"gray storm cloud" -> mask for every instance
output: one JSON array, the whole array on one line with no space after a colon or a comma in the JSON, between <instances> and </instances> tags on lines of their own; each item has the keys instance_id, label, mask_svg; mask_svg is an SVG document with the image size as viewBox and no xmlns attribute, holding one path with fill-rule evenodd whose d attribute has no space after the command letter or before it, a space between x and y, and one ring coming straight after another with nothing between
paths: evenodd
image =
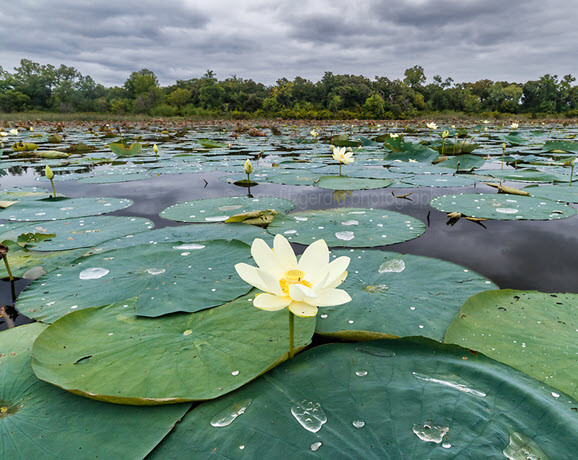
<instances>
[{"instance_id":1,"label":"gray storm cloud","mask_svg":"<svg viewBox=\"0 0 578 460\"><path fill-rule=\"evenodd\" d=\"M430 78L436 74L453 77L457 81L473 81L483 78L496 80L527 81L545 74L578 74L578 30L575 26L578 14L574 0L526 1L480 0L377 0L296 2L292 1L252 1L132 0L95 2L91 0L20 0L16 2L3 2L0 18L0 66L9 71L24 57L44 64L69 65L107 85L122 84L131 72L143 68L152 69L163 83L200 76L208 69L214 70L220 79L235 75L271 84L278 78L300 76L317 81L325 71L373 76L401 77L405 68L421 64Z\"/></svg>"}]
</instances>

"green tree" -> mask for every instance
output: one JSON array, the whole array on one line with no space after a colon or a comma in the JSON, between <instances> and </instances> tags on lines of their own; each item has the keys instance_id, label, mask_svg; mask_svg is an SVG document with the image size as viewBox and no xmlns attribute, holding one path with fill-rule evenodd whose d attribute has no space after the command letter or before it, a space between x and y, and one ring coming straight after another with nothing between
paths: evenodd
<instances>
[{"instance_id":1,"label":"green tree","mask_svg":"<svg viewBox=\"0 0 578 460\"><path fill-rule=\"evenodd\" d=\"M370 117L376 119L382 119L385 114L385 102L381 96L377 94L375 94L367 98L363 106L364 112Z\"/></svg>"},{"instance_id":2,"label":"green tree","mask_svg":"<svg viewBox=\"0 0 578 460\"><path fill-rule=\"evenodd\" d=\"M426 80L426 78L423 67L418 65L412 67L405 70L404 74L404 78L403 82L410 87L415 89L421 86Z\"/></svg>"},{"instance_id":3,"label":"green tree","mask_svg":"<svg viewBox=\"0 0 578 460\"><path fill-rule=\"evenodd\" d=\"M147 69L142 69L136 72L132 72L131 74L124 84L124 88L127 90L129 98L134 99L138 96L145 94L157 88L159 84L158 79L154 73Z\"/></svg>"}]
</instances>

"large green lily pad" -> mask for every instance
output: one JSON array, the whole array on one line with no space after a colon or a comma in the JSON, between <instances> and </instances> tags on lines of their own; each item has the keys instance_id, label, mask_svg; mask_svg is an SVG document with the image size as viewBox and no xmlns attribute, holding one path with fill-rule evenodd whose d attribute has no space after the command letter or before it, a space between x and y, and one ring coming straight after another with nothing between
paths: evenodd
<instances>
[{"instance_id":1,"label":"large green lily pad","mask_svg":"<svg viewBox=\"0 0 578 460\"><path fill-rule=\"evenodd\" d=\"M136 308L139 315L154 317L180 311L193 312L223 304L248 292L250 287L236 275L234 264L250 261L250 247L239 241L213 240L201 243L181 244L166 243L154 245L144 245L115 250L79 258L70 266L54 271L42 278L42 282L33 283L17 299L17 309L27 316L45 322L52 322L73 310L94 306L107 305L129 297L139 296Z\"/></svg>"},{"instance_id":2,"label":"large green lily pad","mask_svg":"<svg viewBox=\"0 0 578 460\"><path fill-rule=\"evenodd\" d=\"M293 202L285 199L272 197L266 197L252 198L240 196L233 197L225 197L191 201L176 204L167 208L160 213L160 216L167 219L184 222L223 222L233 215L259 210L271 209L281 212L291 210L294 206Z\"/></svg>"},{"instance_id":3,"label":"large green lily pad","mask_svg":"<svg viewBox=\"0 0 578 460\"><path fill-rule=\"evenodd\" d=\"M54 269L60 267L67 266L74 260L83 255L85 251L83 249L64 251L46 252L39 252L32 250L24 249L13 243L9 243L10 250L8 256L11 271L14 277L30 279L34 280ZM4 278L8 276L4 262L0 266L0 277Z\"/></svg>"},{"instance_id":4,"label":"large green lily pad","mask_svg":"<svg viewBox=\"0 0 578 460\"><path fill-rule=\"evenodd\" d=\"M337 208L335 209L319 210L298 212L286 215L278 215L268 227L268 231L274 234L282 234L290 241L302 244L310 244L319 239L324 239L329 246L362 247L369 247L382 246L410 240L419 236L425 232L425 225L420 220L394 211L368 208Z\"/></svg>"},{"instance_id":5,"label":"large green lily pad","mask_svg":"<svg viewBox=\"0 0 578 460\"><path fill-rule=\"evenodd\" d=\"M578 153L578 141L566 140L552 140L550 141L546 141L541 150L548 152L555 151L560 151L572 153Z\"/></svg>"},{"instance_id":6,"label":"large green lily pad","mask_svg":"<svg viewBox=\"0 0 578 460\"><path fill-rule=\"evenodd\" d=\"M461 266L442 260L427 257L374 250L358 250L335 250L331 252L332 257L347 256L351 258L347 279L341 286L352 298L351 302L340 306L322 308L316 327L316 333L347 339L368 340L384 337L422 336L442 341L446 331L466 299L481 291L498 288L482 276Z\"/></svg>"},{"instance_id":7,"label":"large green lily pad","mask_svg":"<svg viewBox=\"0 0 578 460\"><path fill-rule=\"evenodd\" d=\"M101 216L68 219L32 224L8 224L4 226L0 225L0 241L7 239L16 240L21 233L35 233L56 234L51 238L40 242L34 246L34 251L53 251L92 247L109 239L144 231L153 227L152 222L147 219L136 217Z\"/></svg>"},{"instance_id":8,"label":"large green lily pad","mask_svg":"<svg viewBox=\"0 0 578 460\"><path fill-rule=\"evenodd\" d=\"M390 161L394 161L398 160L403 162L418 161L416 162L430 163L437 159L440 156L438 152L429 148L419 144L405 143L403 146L404 150L400 152L393 151L386 154L386 160Z\"/></svg>"},{"instance_id":9,"label":"large green lily pad","mask_svg":"<svg viewBox=\"0 0 578 460\"><path fill-rule=\"evenodd\" d=\"M119 173L115 174L101 174L82 178L77 181L83 183L101 184L110 183L133 182L147 179L151 179L151 175L140 173L134 173L130 174L126 173L122 174Z\"/></svg>"},{"instance_id":10,"label":"large green lily pad","mask_svg":"<svg viewBox=\"0 0 578 460\"><path fill-rule=\"evenodd\" d=\"M292 171L288 172L280 172L269 174L267 174L266 181L269 182L288 185L313 185L315 181L322 177L320 175L310 171Z\"/></svg>"},{"instance_id":11,"label":"large green lily pad","mask_svg":"<svg viewBox=\"0 0 578 460\"><path fill-rule=\"evenodd\" d=\"M314 185L321 188L333 190L364 190L384 188L392 184L393 180L383 179L361 178L351 177L340 175L342 176L325 176L318 179Z\"/></svg>"},{"instance_id":12,"label":"large green lily pad","mask_svg":"<svg viewBox=\"0 0 578 460\"><path fill-rule=\"evenodd\" d=\"M432 199L429 205L443 212L461 212L465 216L501 220L552 220L573 217L577 211L573 207L545 199L507 194L495 194L481 193L479 194L465 194L443 195Z\"/></svg>"},{"instance_id":13,"label":"large green lily pad","mask_svg":"<svg viewBox=\"0 0 578 460\"><path fill-rule=\"evenodd\" d=\"M479 170L480 174L488 175L499 179L522 182L553 182L560 179L560 176L546 172L531 168L519 169L514 170L510 169L498 170Z\"/></svg>"},{"instance_id":14,"label":"large green lily pad","mask_svg":"<svg viewBox=\"0 0 578 460\"><path fill-rule=\"evenodd\" d=\"M38 200L44 198L48 198L52 193L45 189L37 187L17 187L13 188L4 189L0 190L0 201L31 201Z\"/></svg>"},{"instance_id":15,"label":"large green lily pad","mask_svg":"<svg viewBox=\"0 0 578 460\"><path fill-rule=\"evenodd\" d=\"M519 291L507 289L482 293L474 296L465 303L446 333L445 342L453 343L480 351L492 358L509 365L568 394L574 398L578 398L578 372L576 332L578 328L578 294L554 294L531 291Z\"/></svg>"},{"instance_id":16,"label":"large green lily pad","mask_svg":"<svg viewBox=\"0 0 578 460\"><path fill-rule=\"evenodd\" d=\"M197 224L169 227L139 233L107 241L97 246L93 252L99 252L128 247L136 246L142 244L155 244L170 242L189 242L204 241L209 238L214 239L221 239L229 241L235 239L250 244L257 238L266 238L272 236L267 231L257 226L240 223L217 223L215 224Z\"/></svg>"},{"instance_id":17,"label":"large green lily pad","mask_svg":"<svg viewBox=\"0 0 578 460\"><path fill-rule=\"evenodd\" d=\"M478 155L466 154L451 157L438 163L437 162L437 166L444 168L449 168L455 170L468 170L480 168L482 166L483 166L486 160L482 156Z\"/></svg>"},{"instance_id":18,"label":"large green lily pad","mask_svg":"<svg viewBox=\"0 0 578 460\"><path fill-rule=\"evenodd\" d=\"M91 308L69 314L54 323L36 341L34 347L34 371L40 378L72 392L100 400L125 404L164 404L185 401L212 399L238 388L287 358L288 342L288 311L267 312L254 308L251 296L246 296L219 307L192 314L175 314L156 319L137 317L133 300L102 307ZM296 318L296 348L308 345L313 334L315 322L314 318Z\"/></svg>"},{"instance_id":19,"label":"large green lily pad","mask_svg":"<svg viewBox=\"0 0 578 460\"><path fill-rule=\"evenodd\" d=\"M505 459L504 451L513 459L529 458L554 459L573 458L578 445L578 427L575 401L562 394L558 399L552 396L550 387L498 362L455 346L447 346L430 340L385 340L360 344L332 344L314 348L230 395L201 405L190 412L152 454L151 459L178 458L184 452L195 458L264 458L405 459Z\"/></svg>"},{"instance_id":20,"label":"large green lily pad","mask_svg":"<svg viewBox=\"0 0 578 460\"><path fill-rule=\"evenodd\" d=\"M44 221L62 219L67 219L105 214L129 207L133 204L132 200L115 198L100 198L86 197L84 198L58 198L55 200L50 198L33 201L22 202L11 206L0 213L0 218L16 221Z\"/></svg>"},{"instance_id":21,"label":"large green lily pad","mask_svg":"<svg viewBox=\"0 0 578 460\"><path fill-rule=\"evenodd\" d=\"M532 196L560 202L573 203L578 203L578 185L573 185L569 186L568 184L560 185L545 184L543 185L531 185L523 188L527 192Z\"/></svg>"},{"instance_id":22,"label":"large green lily pad","mask_svg":"<svg viewBox=\"0 0 578 460\"><path fill-rule=\"evenodd\" d=\"M455 187L470 186L476 183L476 179L465 175L435 174L431 174L427 175L414 175L411 177L399 179L401 182L420 187Z\"/></svg>"},{"instance_id":23,"label":"large green lily pad","mask_svg":"<svg viewBox=\"0 0 578 460\"><path fill-rule=\"evenodd\" d=\"M0 332L0 451L3 459L46 459L99 458L104 459L143 458L157 445L189 408L188 404L149 408L106 404L71 394L37 379L30 366L32 359L31 349L34 340L47 326L35 323Z\"/></svg>"}]
</instances>

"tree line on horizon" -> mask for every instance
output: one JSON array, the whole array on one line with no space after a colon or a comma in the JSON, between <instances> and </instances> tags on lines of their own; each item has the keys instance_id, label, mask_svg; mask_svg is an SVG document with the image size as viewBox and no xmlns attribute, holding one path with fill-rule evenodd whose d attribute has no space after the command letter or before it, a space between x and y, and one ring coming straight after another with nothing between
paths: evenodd
<instances>
[{"instance_id":1,"label":"tree line on horizon","mask_svg":"<svg viewBox=\"0 0 578 460\"><path fill-rule=\"evenodd\" d=\"M384 76L377 76L373 79L358 75L335 74L327 71L317 83L301 77L293 79L281 78L273 86L234 76L219 81L210 69L202 77L176 81L173 85L161 86L155 74L147 68L132 72L122 86L106 87L72 67L44 65L23 58L12 73L0 68L0 112L9 113L34 111L64 113L89 112L120 115L135 114L159 117L210 117L253 118L278 117L293 119L406 119L428 114L453 112L499 118L516 114L528 114L533 117L556 116L578 117L578 86L574 85L576 78L569 74L559 79L557 75L546 74L538 79L521 83L484 79L471 83L457 83L451 78L443 78L437 74L429 84L422 66L417 65L405 70L403 79L390 79Z\"/></svg>"}]
</instances>

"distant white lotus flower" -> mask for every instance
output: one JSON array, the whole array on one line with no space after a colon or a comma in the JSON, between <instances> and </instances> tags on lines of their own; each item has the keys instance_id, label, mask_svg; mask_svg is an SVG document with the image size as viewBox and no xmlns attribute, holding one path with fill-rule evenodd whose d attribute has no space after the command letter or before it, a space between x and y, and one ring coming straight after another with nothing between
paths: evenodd
<instances>
[{"instance_id":1,"label":"distant white lotus flower","mask_svg":"<svg viewBox=\"0 0 578 460\"><path fill-rule=\"evenodd\" d=\"M517 123L513 123L510 125L511 129L517 129L519 126L519 124Z\"/></svg>"},{"instance_id":2,"label":"distant white lotus flower","mask_svg":"<svg viewBox=\"0 0 578 460\"><path fill-rule=\"evenodd\" d=\"M432 122L428 123L426 125L427 128L434 130L438 128L438 125L436 123Z\"/></svg>"},{"instance_id":3,"label":"distant white lotus flower","mask_svg":"<svg viewBox=\"0 0 578 460\"><path fill-rule=\"evenodd\" d=\"M340 147L338 147L333 149L333 159L340 163L341 164L348 164L354 162L353 158L353 152L351 151L346 151L345 147L338 148Z\"/></svg>"}]
</instances>

